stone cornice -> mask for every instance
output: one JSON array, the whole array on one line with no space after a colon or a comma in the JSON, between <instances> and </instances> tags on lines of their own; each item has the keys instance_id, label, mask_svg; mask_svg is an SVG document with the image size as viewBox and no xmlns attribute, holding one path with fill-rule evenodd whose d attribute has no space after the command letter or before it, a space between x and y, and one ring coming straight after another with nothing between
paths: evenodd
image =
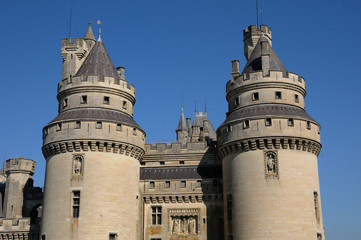
<instances>
[{"instance_id":1,"label":"stone cornice","mask_svg":"<svg viewBox=\"0 0 361 240\"><path fill-rule=\"evenodd\" d=\"M255 138L245 139L223 143L218 149L219 154L223 160L223 158L232 154L245 152L250 151L268 149L285 149L305 151L312 153L318 156L321 150L322 145L318 142L314 140L303 138L289 137L268 137L266 138Z\"/></svg>"},{"instance_id":2,"label":"stone cornice","mask_svg":"<svg viewBox=\"0 0 361 240\"><path fill-rule=\"evenodd\" d=\"M111 152L117 154L121 154L132 157L140 161L144 155L145 151L141 148L137 146L127 143L115 141L88 140L72 140L70 141L64 141L54 142L47 144L42 147L43 154L46 159L52 156L63 153L70 152L85 152L89 151L93 152L97 151L98 152L106 152L110 153Z\"/></svg>"}]
</instances>

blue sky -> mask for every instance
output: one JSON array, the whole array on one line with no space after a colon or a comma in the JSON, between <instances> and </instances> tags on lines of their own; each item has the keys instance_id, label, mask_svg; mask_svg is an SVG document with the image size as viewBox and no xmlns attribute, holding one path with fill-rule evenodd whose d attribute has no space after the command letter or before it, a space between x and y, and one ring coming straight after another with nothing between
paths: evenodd
<instances>
[{"instance_id":1,"label":"blue sky","mask_svg":"<svg viewBox=\"0 0 361 240\"><path fill-rule=\"evenodd\" d=\"M239 58L241 68L246 62L243 53L242 30L256 23L255 1L215 0L153 0L115 1L74 0L73 5L72 37L83 37L90 19L94 24L101 17L103 24L102 39L115 65L126 67L126 77L136 88L135 119L147 133L147 142L174 141L183 95L185 116L194 118L194 100L199 111L203 109L207 99L208 115L214 127L218 127L225 118L227 107L225 96L225 84L230 78L231 60ZM263 0L263 22L272 28L273 47L287 69L305 77L307 90L306 111L323 126L321 133L323 148L319 157L319 169L324 223L327 240L350 239L360 239L361 233L361 161L359 152L361 131L360 96L359 90L361 86L360 72L361 2L356 0L303 1L281 0ZM34 0L13 0L0 2L1 37L0 52L1 80L0 95L1 119L0 156L2 160L22 156L37 161L35 180L36 185L43 187L45 164L41 151L42 141L42 128L57 115L56 87L61 78L62 59L60 55L61 39L68 36L70 0ZM94 33L98 32L97 25L93 24Z\"/></svg>"}]
</instances>

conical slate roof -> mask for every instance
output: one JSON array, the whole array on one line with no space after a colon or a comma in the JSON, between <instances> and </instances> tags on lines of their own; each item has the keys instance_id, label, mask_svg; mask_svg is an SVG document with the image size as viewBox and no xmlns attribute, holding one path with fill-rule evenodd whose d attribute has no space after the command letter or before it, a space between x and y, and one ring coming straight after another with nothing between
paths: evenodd
<instances>
[{"instance_id":1,"label":"conical slate roof","mask_svg":"<svg viewBox=\"0 0 361 240\"><path fill-rule=\"evenodd\" d=\"M89 26L86 34L84 37L84 40L91 40L96 41L96 40L91 27L91 22L89 22Z\"/></svg>"},{"instance_id":2,"label":"conical slate roof","mask_svg":"<svg viewBox=\"0 0 361 240\"><path fill-rule=\"evenodd\" d=\"M262 70L261 49L261 42L268 41L264 36L262 34L254 49L244 69L243 70L242 74L246 73L248 76L251 72L260 71ZM282 71L284 75L286 75L288 71L287 70L284 66L279 58L271 46L270 44L266 53L270 55L269 62L269 70L272 71Z\"/></svg>"},{"instance_id":3,"label":"conical slate roof","mask_svg":"<svg viewBox=\"0 0 361 240\"><path fill-rule=\"evenodd\" d=\"M82 65L81 66L75 76L82 76L85 78L89 76L99 76L99 80L103 80L105 76L114 78L116 82L119 82L120 77L119 76L106 50L102 42L103 41L97 41Z\"/></svg>"},{"instance_id":4,"label":"conical slate roof","mask_svg":"<svg viewBox=\"0 0 361 240\"><path fill-rule=\"evenodd\" d=\"M179 122L178 126L176 130L177 131L187 130L186 122L185 119L183 111L183 108L182 111Z\"/></svg>"}]
</instances>

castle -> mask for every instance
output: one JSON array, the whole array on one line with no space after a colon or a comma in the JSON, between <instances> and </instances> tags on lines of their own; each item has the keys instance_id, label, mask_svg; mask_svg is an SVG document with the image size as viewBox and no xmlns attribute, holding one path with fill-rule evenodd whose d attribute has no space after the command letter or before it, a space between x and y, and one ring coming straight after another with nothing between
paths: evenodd
<instances>
[{"instance_id":1,"label":"castle","mask_svg":"<svg viewBox=\"0 0 361 240\"><path fill-rule=\"evenodd\" d=\"M321 149L320 138L320 125L305 112L305 81L301 76L287 71L272 47L271 29L265 25L258 27L253 25L244 30L244 53L248 63L241 71L238 60L232 61L231 79L226 84L226 96L229 110L225 120L216 131L207 116L207 112L196 112L193 120L185 117L182 111L176 131L177 141L173 143L145 144L145 131L132 119L135 101L135 87L126 81L123 67L115 68L100 38L96 41L90 24L84 38L62 39L61 55L63 59L62 79L58 84L59 115L43 128L43 154L46 160L46 172L44 190L33 186L32 179L35 169L35 161L23 158L9 159L1 171L0 193L1 197L0 239L82 240L86 239L121 240L172 240L181 239L197 240L306 239L324 239L317 161L317 157Z\"/></svg>"}]
</instances>

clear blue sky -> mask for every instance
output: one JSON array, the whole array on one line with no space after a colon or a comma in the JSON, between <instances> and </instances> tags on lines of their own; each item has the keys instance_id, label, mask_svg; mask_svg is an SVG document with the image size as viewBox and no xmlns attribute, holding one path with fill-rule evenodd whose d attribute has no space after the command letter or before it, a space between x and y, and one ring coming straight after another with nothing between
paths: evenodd
<instances>
[{"instance_id":1,"label":"clear blue sky","mask_svg":"<svg viewBox=\"0 0 361 240\"><path fill-rule=\"evenodd\" d=\"M147 142L175 140L175 133L180 113L183 94L186 117L193 117L195 99L199 110L203 109L207 98L208 116L216 129L225 118L227 107L225 96L225 84L230 78L231 60L240 59L240 66L246 65L243 53L242 30L256 22L255 0L244 1L226 0L222 1L208 0L153 0L115 1L74 0L73 7L72 37L84 37L89 19L94 23L101 17L103 24L103 41L115 65L126 67L126 77L136 88L135 119L147 133ZM323 148L319 157L319 167L324 224L327 240L352 239L361 239L361 169L360 138L361 132L360 93L361 81L360 77L361 1L355 0L305 0L301 1L285 0L263 0L263 23L272 27L273 47L287 69L305 77L307 90L306 111L322 125L322 140ZM36 185L43 187L45 164L41 151L42 141L42 128L57 115L56 87L61 78L62 59L60 55L61 39L68 36L70 0L15 0L1 2L0 12L1 32L0 48L1 84L0 91L1 123L0 154L1 160L21 156L37 161L35 180ZM97 26L93 23L93 31L97 33Z\"/></svg>"}]
</instances>

